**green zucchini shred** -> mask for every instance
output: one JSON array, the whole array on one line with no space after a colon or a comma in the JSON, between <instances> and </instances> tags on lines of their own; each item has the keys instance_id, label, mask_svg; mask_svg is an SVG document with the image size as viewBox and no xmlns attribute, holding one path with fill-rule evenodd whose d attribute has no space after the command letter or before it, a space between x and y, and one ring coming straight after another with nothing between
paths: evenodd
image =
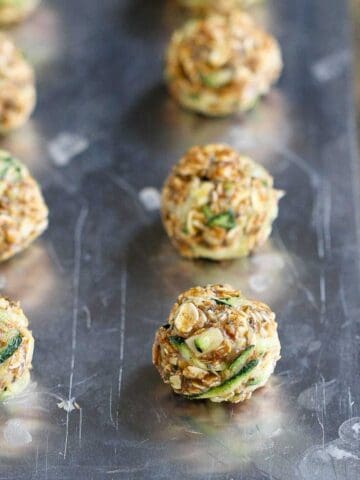
<instances>
[{"instance_id":1,"label":"green zucchini shred","mask_svg":"<svg viewBox=\"0 0 360 480\"><path fill-rule=\"evenodd\" d=\"M7 386L4 390L0 391L0 402L4 402L10 398L15 396L21 393L27 386L30 380L30 375L29 371L26 371L23 375L14 382Z\"/></svg>"},{"instance_id":2,"label":"green zucchini shred","mask_svg":"<svg viewBox=\"0 0 360 480\"><path fill-rule=\"evenodd\" d=\"M245 384L248 386L255 386L263 382L264 378L260 377L255 378L251 379Z\"/></svg>"},{"instance_id":3,"label":"green zucchini shred","mask_svg":"<svg viewBox=\"0 0 360 480\"><path fill-rule=\"evenodd\" d=\"M243 350L237 358L230 364L228 369L231 376L236 375L243 367L246 363L250 356L253 352L255 347L254 345L251 345L244 350Z\"/></svg>"},{"instance_id":4,"label":"green zucchini shred","mask_svg":"<svg viewBox=\"0 0 360 480\"><path fill-rule=\"evenodd\" d=\"M195 366L202 369L207 370L207 369L206 365L195 357L189 347L185 344L185 339L179 336L169 336L168 338L171 345L177 349L185 360L194 366Z\"/></svg>"},{"instance_id":5,"label":"green zucchini shred","mask_svg":"<svg viewBox=\"0 0 360 480\"><path fill-rule=\"evenodd\" d=\"M15 177L10 180L14 181L16 181L20 180L22 175L21 166L20 166L18 161L12 157L8 156L7 157L0 159L0 165L2 166L0 170L0 180L5 180L9 173L13 173Z\"/></svg>"},{"instance_id":6,"label":"green zucchini shred","mask_svg":"<svg viewBox=\"0 0 360 480\"><path fill-rule=\"evenodd\" d=\"M178 347L184 344L185 343L185 339L183 337L177 336L169 336L168 338L171 345L175 347Z\"/></svg>"},{"instance_id":7,"label":"green zucchini shred","mask_svg":"<svg viewBox=\"0 0 360 480\"><path fill-rule=\"evenodd\" d=\"M230 69L224 69L216 71L205 74L203 73L200 74L201 80L204 85L208 87L217 89L223 87L228 84L229 84L232 79L233 73Z\"/></svg>"},{"instance_id":8,"label":"green zucchini shred","mask_svg":"<svg viewBox=\"0 0 360 480\"><path fill-rule=\"evenodd\" d=\"M22 337L17 331L16 333L13 337L12 336L4 347L0 349L0 364L2 364L14 354L21 344L22 342Z\"/></svg>"},{"instance_id":9,"label":"green zucchini shred","mask_svg":"<svg viewBox=\"0 0 360 480\"><path fill-rule=\"evenodd\" d=\"M224 305L232 307L236 307L240 306L244 304L242 297L228 297L220 298L212 297L212 300L216 302L216 303L220 305Z\"/></svg>"},{"instance_id":10,"label":"green zucchini shred","mask_svg":"<svg viewBox=\"0 0 360 480\"><path fill-rule=\"evenodd\" d=\"M200 98L200 94L198 93L192 93L188 95L190 99L194 100L198 100Z\"/></svg>"},{"instance_id":11,"label":"green zucchini shred","mask_svg":"<svg viewBox=\"0 0 360 480\"><path fill-rule=\"evenodd\" d=\"M223 382L222 384L211 388L205 392L199 394L193 395L186 395L185 397L189 399L207 399L216 397L220 397L226 394L230 393L242 383L245 379L248 374L258 365L259 361L255 359L247 363L237 374Z\"/></svg>"},{"instance_id":12,"label":"green zucchini shred","mask_svg":"<svg viewBox=\"0 0 360 480\"><path fill-rule=\"evenodd\" d=\"M201 353L207 353L212 350L216 349L221 344L223 340L223 335L219 330L213 327L206 330L201 334L196 336L194 341L194 345L197 351Z\"/></svg>"},{"instance_id":13,"label":"green zucchini shred","mask_svg":"<svg viewBox=\"0 0 360 480\"><path fill-rule=\"evenodd\" d=\"M233 210L229 210L212 216L207 220L207 226L214 227L218 227L222 228L226 230L230 230L236 227L236 219L234 213L231 211Z\"/></svg>"},{"instance_id":14,"label":"green zucchini shred","mask_svg":"<svg viewBox=\"0 0 360 480\"><path fill-rule=\"evenodd\" d=\"M232 306L232 304L230 302L230 297L228 298L217 298L213 297L212 300L214 300L217 304L221 305Z\"/></svg>"},{"instance_id":15,"label":"green zucchini shred","mask_svg":"<svg viewBox=\"0 0 360 480\"><path fill-rule=\"evenodd\" d=\"M213 217L214 215L209 205L205 205L202 209L202 211L204 215L207 220L207 221Z\"/></svg>"}]
</instances>

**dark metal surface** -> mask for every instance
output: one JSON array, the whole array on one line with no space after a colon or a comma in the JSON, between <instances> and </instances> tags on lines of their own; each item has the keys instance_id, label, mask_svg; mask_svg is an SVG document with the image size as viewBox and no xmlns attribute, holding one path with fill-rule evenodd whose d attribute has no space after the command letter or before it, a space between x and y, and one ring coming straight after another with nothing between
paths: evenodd
<instances>
[{"instance_id":1,"label":"dark metal surface","mask_svg":"<svg viewBox=\"0 0 360 480\"><path fill-rule=\"evenodd\" d=\"M204 479L354 480L360 477L360 405L359 356L360 336L358 174L351 78L350 28L344 0L274 0L256 10L259 20L281 40L286 68L279 85L257 109L246 117L211 121L183 112L169 99L162 84L161 56L169 33L183 19L173 3L156 0L52 0L48 0L29 21L11 32L37 67L39 104L31 123L0 144L23 158L43 185L52 216L48 232L26 252L0 267L0 276L4 294L20 300L31 322L36 344L31 389L22 396L0 407L0 479ZM249 402L236 406L187 402L172 395L150 363L154 330L163 323L177 294L190 286L218 281L227 282L269 303L277 314L283 351L273 380ZM222 141L251 154L274 174L277 186L287 191L271 241L252 258L224 264L181 260L168 242L156 211L138 195L146 187L159 188L172 163L192 144Z\"/></svg>"}]
</instances>

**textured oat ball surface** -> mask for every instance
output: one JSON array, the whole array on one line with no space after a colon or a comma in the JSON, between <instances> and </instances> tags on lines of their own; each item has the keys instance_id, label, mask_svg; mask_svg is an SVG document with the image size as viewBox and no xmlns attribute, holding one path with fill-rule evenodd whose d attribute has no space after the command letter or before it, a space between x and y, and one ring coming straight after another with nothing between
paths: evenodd
<instances>
[{"instance_id":1,"label":"textured oat ball surface","mask_svg":"<svg viewBox=\"0 0 360 480\"><path fill-rule=\"evenodd\" d=\"M38 185L25 166L19 161L11 156L8 152L0 150L0 261L4 261L19 252L23 250L46 229L48 222L48 210Z\"/></svg>"},{"instance_id":2,"label":"textured oat ball surface","mask_svg":"<svg viewBox=\"0 0 360 480\"><path fill-rule=\"evenodd\" d=\"M277 361L280 357L280 346L275 315L268 306L263 303L245 298L240 292L227 285L209 285L205 287L195 287L181 294L170 312L167 324L158 329L153 347L153 361L165 383L169 383L175 392L191 399L209 399L215 402L229 401L235 403L249 399L255 390L265 385L274 370Z\"/></svg>"},{"instance_id":3,"label":"textured oat ball surface","mask_svg":"<svg viewBox=\"0 0 360 480\"><path fill-rule=\"evenodd\" d=\"M28 321L22 310L18 304L0 296L0 402L11 396L21 392L25 388L29 381L34 345L34 340L32 335L28 328Z\"/></svg>"},{"instance_id":4,"label":"textured oat ball surface","mask_svg":"<svg viewBox=\"0 0 360 480\"><path fill-rule=\"evenodd\" d=\"M211 11L218 12L222 13L231 11L235 8L246 8L251 6L262 1L263 0L178 0L179 3L185 7L190 8L196 11L205 12Z\"/></svg>"},{"instance_id":5,"label":"textured oat ball surface","mask_svg":"<svg viewBox=\"0 0 360 480\"><path fill-rule=\"evenodd\" d=\"M231 148L225 145L214 144L205 146L194 147L189 150L173 169L166 181L162 190L161 208L163 223L171 241L183 256L208 258L214 260L230 259L247 255L265 242L271 233L272 224L278 213L278 201L284 193L273 188L273 179L264 168L249 158L239 154Z\"/></svg>"},{"instance_id":6,"label":"textured oat ball surface","mask_svg":"<svg viewBox=\"0 0 360 480\"><path fill-rule=\"evenodd\" d=\"M240 111L252 109L259 97L267 93L272 85L279 77L282 67L281 51L276 40L257 26L247 13L236 11L227 16L215 15L187 22L184 27L174 33L169 45L166 56L165 75L170 93L182 106L202 114L212 116L223 116Z\"/></svg>"},{"instance_id":7,"label":"textured oat ball surface","mask_svg":"<svg viewBox=\"0 0 360 480\"><path fill-rule=\"evenodd\" d=\"M23 20L26 17L37 7L41 0L0 0L0 25L4 25L4 26L13 24Z\"/></svg>"},{"instance_id":8,"label":"textured oat ball surface","mask_svg":"<svg viewBox=\"0 0 360 480\"><path fill-rule=\"evenodd\" d=\"M36 95L33 69L13 43L7 36L0 34L0 134L5 134L23 125L29 118L34 108L36 99Z\"/></svg>"}]
</instances>

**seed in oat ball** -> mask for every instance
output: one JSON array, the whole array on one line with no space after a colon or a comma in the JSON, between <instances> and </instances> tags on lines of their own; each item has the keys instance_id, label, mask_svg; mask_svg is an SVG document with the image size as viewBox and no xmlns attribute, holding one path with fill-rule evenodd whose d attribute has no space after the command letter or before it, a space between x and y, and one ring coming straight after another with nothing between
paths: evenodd
<instances>
[{"instance_id":1,"label":"seed in oat ball","mask_svg":"<svg viewBox=\"0 0 360 480\"><path fill-rule=\"evenodd\" d=\"M190 8L196 11L205 12L211 11L222 13L228 12L235 8L246 8L251 6L262 1L263 0L178 0L179 4L187 8Z\"/></svg>"},{"instance_id":2,"label":"seed in oat ball","mask_svg":"<svg viewBox=\"0 0 360 480\"><path fill-rule=\"evenodd\" d=\"M208 399L214 402L229 402L236 403L249 399L254 391L264 386L273 372L280 355L280 346L275 315L268 306L261 302L247 299L242 293L228 285L209 285L205 287L195 287L181 294L178 298L170 313L166 327L160 327L156 333L153 349L153 362L165 383L170 384L174 392L193 400Z\"/></svg>"},{"instance_id":3,"label":"seed in oat ball","mask_svg":"<svg viewBox=\"0 0 360 480\"><path fill-rule=\"evenodd\" d=\"M25 166L18 160L12 157L8 152L0 150L0 261L4 261L19 252L23 250L46 229L48 222L48 210L38 185Z\"/></svg>"},{"instance_id":4,"label":"seed in oat ball","mask_svg":"<svg viewBox=\"0 0 360 480\"><path fill-rule=\"evenodd\" d=\"M9 397L19 393L28 385L34 346L34 340L32 335L28 328L28 321L22 310L18 304L0 296L0 401L6 400Z\"/></svg>"},{"instance_id":5,"label":"seed in oat ball","mask_svg":"<svg viewBox=\"0 0 360 480\"><path fill-rule=\"evenodd\" d=\"M219 144L197 146L190 149L174 167L163 187L161 203L161 209L164 226L171 241L181 254L186 257L197 257L218 260L229 259L248 255L265 242L271 233L273 221L277 218L279 199L283 196L283 192L273 188L273 179L264 168L246 156L241 155L228 146Z\"/></svg>"},{"instance_id":6,"label":"seed in oat ball","mask_svg":"<svg viewBox=\"0 0 360 480\"><path fill-rule=\"evenodd\" d=\"M20 127L28 120L34 108L36 99L36 94L33 69L21 53L7 36L0 34L0 134L6 134L11 131Z\"/></svg>"},{"instance_id":7,"label":"seed in oat ball","mask_svg":"<svg viewBox=\"0 0 360 480\"><path fill-rule=\"evenodd\" d=\"M0 25L10 25L22 21L26 17L37 7L41 0L0 0Z\"/></svg>"},{"instance_id":8,"label":"seed in oat ball","mask_svg":"<svg viewBox=\"0 0 360 480\"><path fill-rule=\"evenodd\" d=\"M260 97L268 93L272 84L276 82L279 77L282 67L281 51L277 41L254 23L250 16L243 12L236 11L227 16L213 15L203 19L191 20L173 34L166 56L165 76L170 93L183 107L208 116L222 116L251 109Z\"/></svg>"}]
</instances>

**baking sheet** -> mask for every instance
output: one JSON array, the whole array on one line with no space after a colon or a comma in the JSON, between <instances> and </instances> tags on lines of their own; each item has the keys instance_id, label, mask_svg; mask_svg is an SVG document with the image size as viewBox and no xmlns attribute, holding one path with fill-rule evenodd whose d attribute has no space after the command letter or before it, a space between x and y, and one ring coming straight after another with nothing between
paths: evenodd
<instances>
[{"instance_id":1,"label":"baking sheet","mask_svg":"<svg viewBox=\"0 0 360 480\"><path fill-rule=\"evenodd\" d=\"M253 10L259 21L278 37L284 50L285 70L279 85L257 109L244 118L209 120L183 112L168 97L162 83L161 53L171 32L184 18L171 1L128 0L47 0L29 21L9 32L23 48L37 70L39 98L37 110L30 123L0 144L22 158L41 182L52 215L48 232L26 252L0 267L1 292L20 300L30 319L36 342L31 388L24 395L0 407L0 479L204 479L354 480L360 477L359 280L358 154L356 145L351 77L350 27L344 0L274 0ZM277 314L283 355L270 385L256 394L250 402L235 406L188 402L172 395L150 363L154 331L163 322L178 293L194 285L220 281L230 283L252 296L268 302ZM144 188L159 189L170 167L190 145L223 141L253 156L274 174L277 186L287 191L271 241L253 257L227 263L182 260L171 247L160 224L155 195Z\"/></svg>"}]
</instances>

